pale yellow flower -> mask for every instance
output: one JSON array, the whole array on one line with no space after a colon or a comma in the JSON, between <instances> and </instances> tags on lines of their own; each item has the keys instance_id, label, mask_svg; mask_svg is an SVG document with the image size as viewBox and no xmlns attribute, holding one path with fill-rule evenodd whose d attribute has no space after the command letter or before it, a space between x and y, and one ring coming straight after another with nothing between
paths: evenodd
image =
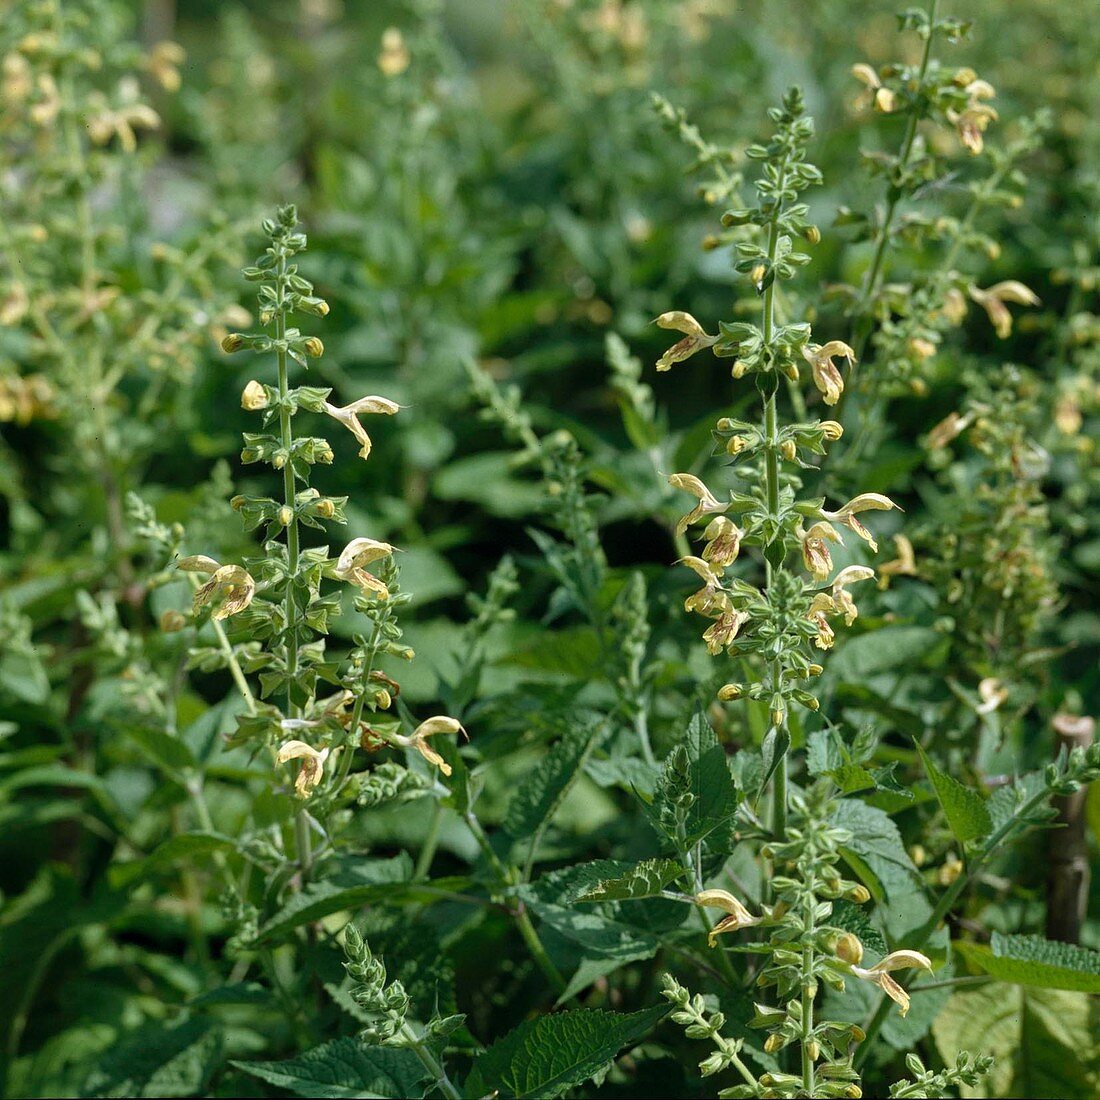
<instances>
[{"instance_id":1,"label":"pale yellow flower","mask_svg":"<svg viewBox=\"0 0 1100 1100\"><path fill-rule=\"evenodd\" d=\"M738 557L742 532L735 524L724 515L720 515L710 522L704 532L704 537L707 541L702 554L703 558L717 568L723 568L733 563Z\"/></svg>"},{"instance_id":2,"label":"pale yellow flower","mask_svg":"<svg viewBox=\"0 0 1100 1100\"><path fill-rule=\"evenodd\" d=\"M852 625L858 615L858 611L853 599L847 591L847 585L874 578L875 570L865 566L852 565L845 568L834 578L831 588L831 596L837 611L844 616L846 625Z\"/></svg>"},{"instance_id":3,"label":"pale yellow flower","mask_svg":"<svg viewBox=\"0 0 1100 1100\"><path fill-rule=\"evenodd\" d=\"M377 61L380 70L386 77L394 77L405 71L410 64L411 56L401 31L396 27L390 26L383 32L380 52Z\"/></svg>"},{"instance_id":4,"label":"pale yellow flower","mask_svg":"<svg viewBox=\"0 0 1100 1100\"><path fill-rule=\"evenodd\" d=\"M970 424L972 417L968 415L964 416L956 412L951 412L931 429L926 438L926 444L929 449L936 450L941 449L958 437Z\"/></svg>"},{"instance_id":5,"label":"pale yellow flower","mask_svg":"<svg viewBox=\"0 0 1100 1100\"><path fill-rule=\"evenodd\" d=\"M722 590L719 576L712 568L710 563L700 557L688 556L678 560L677 564L682 564L693 570L704 581L704 587L687 598L684 605L686 612L697 612L707 615L716 611L720 613L730 610L730 602L726 593Z\"/></svg>"},{"instance_id":6,"label":"pale yellow flower","mask_svg":"<svg viewBox=\"0 0 1100 1100\"><path fill-rule=\"evenodd\" d=\"M724 889L709 889L701 891L694 896L695 903L700 906L719 909L728 914L719 920L708 933L708 945L713 948L716 944L716 938L721 934L760 924L763 918L755 916L734 896Z\"/></svg>"},{"instance_id":7,"label":"pale yellow flower","mask_svg":"<svg viewBox=\"0 0 1100 1100\"><path fill-rule=\"evenodd\" d=\"M826 404L831 406L837 403L844 388L843 377L833 360L837 357L844 358L851 367L855 362L855 353L845 342L834 340L822 345L808 344L803 347L802 354L811 367L815 384L821 393Z\"/></svg>"},{"instance_id":8,"label":"pale yellow flower","mask_svg":"<svg viewBox=\"0 0 1100 1100\"><path fill-rule=\"evenodd\" d=\"M914 549L909 539L904 534L894 534L893 541L897 555L895 559L878 566L879 582L879 587L883 589L888 587L892 576L906 575L911 576L917 575Z\"/></svg>"},{"instance_id":9,"label":"pale yellow flower","mask_svg":"<svg viewBox=\"0 0 1100 1100\"><path fill-rule=\"evenodd\" d=\"M339 422L352 433L360 444L359 456L365 460L369 457L372 446L370 438L357 417L361 414L375 414L394 415L400 410L400 406L391 400L380 396L367 396L343 407L338 407L326 401L324 405L325 412Z\"/></svg>"},{"instance_id":10,"label":"pale yellow flower","mask_svg":"<svg viewBox=\"0 0 1100 1100\"><path fill-rule=\"evenodd\" d=\"M995 711L1007 700L1009 693L1000 680L994 677L986 677L981 680L978 687L978 692L982 702L975 708L977 713L983 715L989 714Z\"/></svg>"},{"instance_id":11,"label":"pale yellow flower","mask_svg":"<svg viewBox=\"0 0 1100 1100\"><path fill-rule=\"evenodd\" d=\"M661 372L670 370L672 365L687 359L703 348L712 347L720 337L708 335L696 319L691 315L683 311L675 310L661 314L655 321L659 328L676 330L685 334L685 338L666 351L656 363L656 369Z\"/></svg>"},{"instance_id":12,"label":"pale yellow flower","mask_svg":"<svg viewBox=\"0 0 1100 1100\"><path fill-rule=\"evenodd\" d=\"M817 522L801 538L802 555L805 567L815 580L822 581L828 577L834 567L827 544L827 540L843 544L843 540L833 526L827 522Z\"/></svg>"},{"instance_id":13,"label":"pale yellow flower","mask_svg":"<svg viewBox=\"0 0 1100 1100\"><path fill-rule=\"evenodd\" d=\"M439 734L448 734L463 731L463 727L456 719L446 716L434 716L421 723L410 736L397 735L396 742L405 747L413 748L427 761L440 769L443 775L448 776L452 775L452 768L434 748L429 744L428 739Z\"/></svg>"},{"instance_id":14,"label":"pale yellow flower","mask_svg":"<svg viewBox=\"0 0 1100 1100\"><path fill-rule=\"evenodd\" d=\"M1011 333L1012 316L1005 303L1034 306L1039 304L1040 300L1030 288L1016 280L1006 280L983 290L972 284L968 289L970 297L985 310L999 338L1004 339Z\"/></svg>"},{"instance_id":15,"label":"pale yellow flower","mask_svg":"<svg viewBox=\"0 0 1100 1100\"><path fill-rule=\"evenodd\" d=\"M873 104L875 109L883 113L891 113L897 108L897 101L895 93L890 89L883 86L877 72L871 65L862 62L851 66L851 74L864 85L865 91L856 101L856 108L862 108L868 104Z\"/></svg>"},{"instance_id":16,"label":"pale yellow flower","mask_svg":"<svg viewBox=\"0 0 1100 1100\"><path fill-rule=\"evenodd\" d=\"M891 971L914 968L918 968L931 971L932 967L929 959L919 951L899 950L889 954L873 966L866 969L855 965L851 966L851 973L858 978L876 985L899 1005L901 1016L907 1015L910 1005L910 997L902 987L889 975Z\"/></svg>"},{"instance_id":17,"label":"pale yellow flower","mask_svg":"<svg viewBox=\"0 0 1100 1100\"><path fill-rule=\"evenodd\" d=\"M193 593L193 606L196 611L215 600L221 600L211 615L214 620L222 620L243 611L251 604L256 588L255 581L243 567L238 565L219 566L208 581Z\"/></svg>"},{"instance_id":18,"label":"pale yellow flower","mask_svg":"<svg viewBox=\"0 0 1100 1100\"><path fill-rule=\"evenodd\" d=\"M241 407L247 411L257 411L266 408L269 403L266 388L259 382L255 380L250 380L242 391L241 402Z\"/></svg>"},{"instance_id":19,"label":"pale yellow flower","mask_svg":"<svg viewBox=\"0 0 1100 1100\"><path fill-rule=\"evenodd\" d=\"M832 598L826 593L817 593L813 598L807 618L818 629L815 644L819 649L824 650L832 648L835 640L835 634L827 617L837 611L836 605Z\"/></svg>"},{"instance_id":20,"label":"pale yellow flower","mask_svg":"<svg viewBox=\"0 0 1100 1100\"><path fill-rule=\"evenodd\" d=\"M869 510L889 510L900 507L884 495L876 493L864 493L858 495L834 512L822 510L821 515L825 518L848 527L869 544L872 550L877 552L878 546L876 541L869 531L857 518L857 513Z\"/></svg>"},{"instance_id":21,"label":"pale yellow flower","mask_svg":"<svg viewBox=\"0 0 1100 1100\"><path fill-rule=\"evenodd\" d=\"M703 634L703 638L711 655L716 655L733 642L738 634L742 625L749 620L749 616L744 612L731 610L725 610L709 628Z\"/></svg>"},{"instance_id":22,"label":"pale yellow flower","mask_svg":"<svg viewBox=\"0 0 1100 1100\"><path fill-rule=\"evenodd\" d=\"M279 748L276 758L277 764L284 764L293 759L301 760L301 765L295 781L295 791L299 798L307 798L310 792L322 780L324 764L329 755L329 749L316 750L301 740L292 740L285 743Z\"/></svg>"},{"instance_id":23,"label":"pale yellow flower","mask_svg":"<svg viewBox=\"0 0 1100 1100\"><path fill-rule=\"evenodd\" d=\"M668 481L672 487L692 494L699 500L698 505L678 521L676 531L678 535L683 534L690 525L707 515L726 512L730 506L729 502L721 503L697 476L687 473L677 473L669 476Z\"/></svg>"},{"instance_id":24,"label":"pale yellow flower","mask_svg":"<svg viewBox=\"0 0 1100 1100\"><path fill-rule=\"evenodd\" d=\"M337 578L371 591L383 599L388 599L389 591L385 584L366 570L366 566L394 553L396 548L385 542L361 536L349 542L341 553L333 570Z\"/></svg>"}]
</instances>

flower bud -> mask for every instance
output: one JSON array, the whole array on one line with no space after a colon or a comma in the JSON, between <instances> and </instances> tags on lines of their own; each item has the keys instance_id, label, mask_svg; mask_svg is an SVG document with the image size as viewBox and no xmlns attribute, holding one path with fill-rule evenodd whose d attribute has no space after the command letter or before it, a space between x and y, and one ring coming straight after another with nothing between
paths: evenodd
<instances>
[{"instance_id":1,"label":"flower bud","mask_svg":"<svg viewBox=\"0 0 1100 1100\"><path fill-rule=\"evenodd\" d=\"M863 946L858 937L849 932L843 932L837 939L834 950L838 958L852 965L859 965L863 957Z\"/></svg>"},{"instance_id":2,"label":"flower bud","mask_svg":"<svg viewBox=\"0 0 1100 1100\"><path fill-rule=\"evenodd\" d=\"M825 439L831 441L835 441L841 438L844 430L842 425L838 422L834 420L827 420L820 423L819 426L823 433Z\"/></svg>"},{"instance_id":3,"label":"flower bud","mask_svg":"<svg viewBox=\"0 0 1100 1100\"><path fill-rule=\"evenodd\" d=\"M175 633L185 628L188 623L188 617L176 609L168 609L161 614L158 621L160 629L165 633Z\"/></svg>"},{"instance_id":4,"label":"flower bud","mask_svg":"<svg viewBox=\"0 0 1100 1100\"><path fill-rule=\"evenodd\" d=\"M229 502L231 509L239 512L244 507L247 502L247 498L243 495L235 495Z\"/></svg>"},{"instance_id":5,"label":"flower bud","mask_svg":"<svg viewBox=\"0 0 1100 1100\"><path fill-rule=\"evenodd\" d=\"M783 1036L778 1033L773 1033L767 1037L764 1047L766 1053L774 1053L782 1049L785 1044Z\"/></svg>"},{"instance_id":6,"label":"flower bud","mask_svg":"<svg viewBox=\"0 0 1100 1100\"><path fill-rule=\"evenodd\" d=\"M849 890L846 895L846 899L858 904L863 904L870 900L870 892L866 887L861 884L857 884Z\"/></svg>"},{"instance_id":7,"label":"flower bud","mask_svg":"<svg viewBox=\"0 0 1100 1100\"><path fill-rule=\"evenodd\" d=\"M324 345L320 338L316 337L309 337L303 342L302 347L307 356L314 358L318 358L322 356L324 352Z\"/></svg>"},{"instance_id":8,"label":"flower bud","mask_svg":"<svg viewBox=\"0 0 1100 1100\"><path fill-rule=\"evenodd\" d=\"M293 520L294 516L293 510L288 506L284 505L279 510L277 514L278 521L284 526L289 526Z\"/></svg>"},{"instance_id":9,"label":"flower bud","mask_svg":"<svg viewBox=\"0 0 1100 1100\"><path fill-rule=\"evenodd\" d=\"M335 507L331 499L326 498L321 500L315 505L314 512L319 518L331 519L334 515L335 511Z\"/></svg>"},{"instance_id":10,"label":"flower bud","mask_svg":"<svg viewBox=\"0 0 1100 1100\"><path fill-rule=\"evenodd\" d=\"M374 694L374 701L376 706L382 710L388 710L392 703L392 698L390 692L383 688L377 690Z\"/></svg>"},{"instance_id":11,"label":"flower bud","mask_svg":"<svg viewBox=\"0 0 1100 1100\"><path fill-rule=\"evenodd\" d=\"M743 688L742 684L730 683L722 686L717 693L718 700L729 701L735 700L741 697L743 693Z\"/></svg>"},{"instance_id":12,"label":"flower bud","mask_svg":"<svg viewBox=\"0 0 1100 1100\"><path fill-rule=\"evenodd\" d=\"M750 274L750 278L753 283L759 285L763 280L767 272L767 266L763 263L759 263L752 268Z\"/></svg>"},{"instance_id":13,"label":"flower bud","mask_svg":"<svg viewBox=\"0 0 1100 1100\"><path fill-rule=\"evenodd\" d=\"M788 461L794 461L797 456L797 448L794 440L783 440L779 447L780 452L784 459Z\"/></svg>"},{"instance_id":14,"label":"flower bud","mask_svg":"<svg viewBox=\"0 0 1100 1100\"><path fill-rule=\"evenodd\" d=\"M734 435L729 438L726 443L726 452L731 455L735 455L741 452L747 444L746 437L739 435Z\"/></svg>"},{"instance_id":15,"label":"flower bud","mask_svg":"<svg viewBox=\"0 0 1100 1100\"><path fill-rule=\"evenodd\" d=\"M273 468L277 470L282 470L287 465L287 454L280 452L273 456L272 461Z\"/></svg>"},{"instance_id":16,"label":"flower bud","mask_svg":"<svg viewBox=\"0 0 1100 1100\"><path fill-rule=\"evenodd\" d=\"M811 1040L806 1043L806 1047L807 1055L812 1062L816 1062L820 1057L821 1052L820 1045L816 1040Z\"/></svg>"},{"instance_id":17,"label":"flower bud","mask_svg":"<svg viewBox=\"0 0 1100 1100\"><path fill-rule=\"evenodd\" d=\"M241 407L248 411L256 411L266 408L269 403L265 387L257 381L251 380L247 384L242 393L241 400Z\"/></svg>"},{"instance_id":18,"label":"flower bud","mask_svg":"<svg viewBox=\"0 0 1100 1100\"><path fill-rule=\"evenodd\" d=\"M821 234L819 228L814 225L808 225L803 229L802 234L805 240L810 244L815 245L819 243L821 239Z\"/></svg>"},{"instance_id":19,"label":"flower bud","mask_svg":"<svg viewBox=\"0 0 1100 1100\"><path fill-rule=\"evenodd\" d=\"M241 349L244 345L245 341L243 335L239 333L230 333L224 337L221 343L222 350L227 353L233 353Z\"/></svg>"}]
</instances>

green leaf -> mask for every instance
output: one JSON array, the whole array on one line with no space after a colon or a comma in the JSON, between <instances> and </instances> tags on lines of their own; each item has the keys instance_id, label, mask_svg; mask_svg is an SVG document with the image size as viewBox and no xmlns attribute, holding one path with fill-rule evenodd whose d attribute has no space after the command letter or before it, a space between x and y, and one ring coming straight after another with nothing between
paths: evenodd
<instances>
[{"instance_id":1,"label":"green leaf","mask_svg":"<svg viewBox=\"0 0 1100 1100\"><path fill-rule=\"evenodd\" d=\"M548 824L582 773L588 758L607 728L597 720L585 720L571 727L549 750L546 757L525 777L509 803L503 827L515 839L533 835Z\"/></svg>"},{"instance_id":2,"label":"green leaf","mask_svg":"<svg viewBox=\"0 0 1100 1100\"><path fill-rule=\"evenodd\" d=\"M175 1025L151 1023L127 1034L102 1057L84 1085L84 1095L126 1097L185 1097L205 1094L207 1083L222 1061L222 1036L211 1020L191 1017Z\"/></svg>"},{"instance_id":3,"label":"green leaf","mask_svg":"<svg viewBox=\"0 0 1100 1100\"><path fill-rule=\"evenodd\" d=\"M167 773L177 775L189 769L197 768L198 762L186 742L161 730L148 727L134 727L127 730L128 735L138 746L144 755Z\"/></svg>"},{"instance_id":4,"label":"green leaf","mask_svg":"<svg viewBox=\"0 0 1100 1100\"><path fill-rule=\"evenodd\" d=\"M577 1088L609 1066L620 1050L641 1040L668 1013L665 1005L627 1015L591 1009L573 1010L525 1021L477 1058L465 1086L467 1095L481 1096L496 1089L502 1097L551 1099L572 1088Z\"/></svg>"},{"instance_id":5,"label":"green leaf","mask_svg":"<svg viewBox=\"0 0 1100 1100\"><path fill-rule=\"evenodd\" d=\"M232 1061L234 1066L279 1088L285 1089L299 1096L330 1098L401 1098L421 1095L425 1070L412 1050L370 1046L355 1038L341 1038L308 1050L294 1058L283 1061L253 1062Z\"/></svg>"},{"instance_id":6,"label":"green leaf","mask_svg":"<svg viewBox=\"0 0 1100 1100\"><path fill-rule=\"evenodd\" d=\"M908 854L896 825L883 811L853 799L843 799L837 803L832 822L852 833L852 840L842 848L842 854L863 881L877 901L900 899L920 888L920 876Z\"/></svg>"},{"instance_id":7,"label":"green leaf","mask_svg":"<svg viewBox=\"0 0 1100 1100\"><path fill-rule=\"evenodd\" d=\"M178 835L167 840L142 859L130 861L112 866L107 873L112 887L121 888L158 871L168 870L181 860L193 861L218 851L232 850L235 845L233 839L218 834L203 832L191 832Z\"/></svg>"},{"instance_id":8,"label":"green leaf","mask_svg":"<svg viewBox=\"0 0 1100 1100\"><path fill-rule=\"evenodd\" d=\"M1040 936L1005 935L994 931L990 946L962 941L955 942L953 946L969 963L998 980L1027 986L1095 994L1100 993L1100 953L1084 947L1047 940Z\"/></svg>"},{"instance_id":9,"label":"green leaf","mask_svg":"<svg viewBox=\"0 0 1100 1100\"><path fill-rule=\"evenodd\" d=\"M633 900L660 895L664 888L684 874L684 868L680 863L667 859L650 859L637 864L623 875L602 880L575 900L579 902L600 902Z\"/></svg>"},{"instance_id":10,"label":"green leaf","mask_svg":"<svg viewBox=\"0 0 1100 1100\"><path fill-rule=\"evenodd\" d=\"M991 1073L979 1087L961 1090L964 1097L1084 1097L1100 1095L1100 1050L1095 1023L1095 1004L1083 993L1037 989L996 983L956 990L931 1029L939 1052L947 1064L952 1064L960 1050L985 1053L995 1058Z\"/></svg>"},{"instance_id":11,"label":"green leaf","mask_svg":"<svg viewBox=\"0 0 1100 1100\"><path fill-rule=\"evenodd\" d=\"M393 894L395 886L403 885L412 879L412 859L405 852L388 860L359 860L352 866L324 881L311 884L293 898L260 928L257 935L261 942L282 937L303 925L340 911L357 909L366 904L384 899Z\"/></svg>"},{"instance_id":12,"label":"green leaf","mask_svg":"<svg viewBox=\"0 0 1100 1100\"><path fill-rule=\"evenodd\" d=\"M976 791L965 786L936 767L919 743L915 746L954 836L963 844L991 834L993 828L990 814L981 795Z\"/></svg>"}]
</instances>

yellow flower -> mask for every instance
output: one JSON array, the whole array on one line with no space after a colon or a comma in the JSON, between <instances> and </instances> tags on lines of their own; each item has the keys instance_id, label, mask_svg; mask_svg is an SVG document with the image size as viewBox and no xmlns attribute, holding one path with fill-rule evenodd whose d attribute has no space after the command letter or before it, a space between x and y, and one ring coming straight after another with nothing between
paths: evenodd
<instances>
[{"instance_id":1,"label":"yellow flower","mask_svg":"<svg viewBox=\"0 0 1100 1100\"><path fill-rule=\"evenodd\" d=\"M847 585L873 578L875 574L874 570L864 566L853 565L845 568L834 578L831 589L831 596L837 612L844 615L846 625L852 625L858 615L858 611L852 598L846 589Z\"/></svg>"},{"instance_id":2,"label":"yellow flower","mask_svg":"<svg viewBox=\"0 0 1100 1100\"><path fill-rule=\"evenodd\" d=\"M904 534L897 534L892 537L898 557L888 562L884 563L878 567L879 581L879 587L883 589L888 587L891 577L901 575L916 576L917 572L913 547L909 539Z\"/></svg>"},{"instance_id":3,"label":"yellow flower","mask_svg":"<svg viewBox=\"0 0 1100 1100\"><path fill-rule=\"evenodd\" d=\"M372 446L370 438L357 417L361 414L366 413L392 415L396 414L400 408L398 404L386 398L377 396L368 396L343 407L337 407L326 401L324 405L325 412L350 430L360 444L359 456L365 460L369 457Z\"/></svg>"},{"instance_id":4,"label":"yellow flower","mask_svg":"<svg viewBox=\"0 0 1100 1100\"><path fill-rule=\"evenodd\" d=\"M837 612L836 604L827 593L817 593L813 598L807 618L818 629L815 644L819 649L826 650L832 648L835 638L835 634L828 620L828 615Z\"/></svg>"},{"instance_id":5,"label":"yellow flower","mask_svg":"<svg viewBox=\"0 0 1100 1100\"><path fill-rule=\"evenodd\" d=\"M972 285L968 289L971 299L984 308L999 338L1004 339L1011 333L1012 323L1012 316L1006 306L1006 302L1023 305L1038 305L1040 300L1027 286L1016 280L1006 280L998 283L984 290Z\"/></svg>"},{"instance_id":6,"label":"yellow flower","mask_svg":"<svg viewBox=\"0 0 1100 1100\"><path fill-rule=\"evenodd\" d=\"M866 493L858 495L835 512L822 510L821 515L827 519L846 526L867 542L876 553L879 547L870 532L857 518L857 513L869 510L889 510L900 507L884 495L876 493Z\"/></svg>"},{"instance_id":7,"label":"yellow flower","mask_svg":"<svg viewBox=\"0 0 1100 1100\"><path fill-rule=\"evenodd\" d=\"M760 924L763 918L754 916L739 900L727 891L720 889L708 889L697 893L694 899L696 904L700 906L719 909L728 914L716 923L708 934L708 943L710 947L715 947L717 935Z\"/></svg>"},{"instance_id":8,"label":"yellow flower","mask_svg":"<svg viewBox=\"0 0 1100 1100\"><path fill-rule=\"evenodd\" d=\"M421 723L410 736L397 735L396 742L403 746L415 749L427 761L440 769L444 776L452 775L452 768L434 748L427 742L430 737L441 734L464 732L463 727L456 719L445 716L434 716Z\"/></svg>"},{"instance_id":9,"label":"yellow flower","mask_svg":"<svg viewBox=\"0 0 1100 1100\"><path fill-rule=\"evenodd\" d=\"M299 759L302 763L295 781L295 790L298 797L305 798L320 781L323 774L323 767L330 750L326 748L319 751L301 740L292 740L283 744L278 751L276 758L277 764L284 764L290 760Z\"/></svg>"},{"instance_id":10,"label":"yellow flower","mask_svg":"<svg viewBox=\"0 0 1100 1100\"><path fill-rule=\"evenodd\" d=\"M212 613L213 620L222 620L246 609L252 601L256 587L254 579L241 565L225 565L217 568L209 580L194 592L193 603L195 611L220 598L220 604Z\"/></svg>"},{"instance_id":11,"label":"yellow flower","mask_svg":"<svg viewBox=\"0 0 1100 1100\"><path fill-rule=\"evenodd\" d=\"M969 425L972 420L972 416L963 416L956 412L951 412L931 429L926 438L926 444L929 449L934 450L941 449L958 437Z\"/></svg>"},{"instance_id":12,"label":"yellow flower","mask_svg":"<svg viewBox=\"0 0 1100 1100\"><path fill-rule=\"evenodd\" d=\"M730 507L729 501L724 504L719 501L699 478L694 475L686 473L678 473L669 476L668 481L672 487L689 493L697 497L699 502L697 506L679 520L676 529L678 535L683 534L689 526L708 514L723 513Z\"/></svg>"},{"instance_id":13,"label":"yellow flower","mask_svg":"<svg viewBox=\"0 0 1100 1100\"><path fill-rule=\"evenodd\" d=\"M738 557L742 532L733 522L723 515L712 520L705 530L704 536L707 541L702 557L714 567L723 568L733 563Z\"/></svg>"},{"instance_id":14,"label":"yellow flower","mask_svg":"<svg viewBox=\"0 0 1100 1100\"><path fill-rule=\"evenodd\" d=\"M333 572L337 578L374 592L382 599L389 598L389 591L385 584L366 570L367 565L393 554L397 548L385 542L364 537L360 537L349 542L341 553Z\"/></svg>"},{"instance_id":15,"label":"yellow flower","mask_svg":"<svg viewBox=\"0 0 1100 1100\"><path fill-rule=\"evenodd\" d=\"M801 545L804 564L815 580L824 581L832 571L833 564L826 540L843 543L841 537L829 522L817 522L802 537Z\"/></svg>"},{"instance_id":16,"label":"yellow flower","mask_svg":"<svg viewBox=\"0 0 1100 1100\"><path fill-rule=\"evenodd\" d=\"M976 707L976 713L983 715L991 713L998 709L1008 697L1009 693L998 678L986 677L980 681L978 690L982 703Z\"/></svg>"},{"instance_id":17,"label":"yellow flower","mask_svg":"<svg viewBox=\"0 0 1100 1100\"><path fill-rule=\"evenodd\" d=\"M725 647L731 644L737 636L742 625L749 620L749 616L742 611L725 610L712 625L703 634L703 638L711 655L716 655Z\"/></svg>"},{"instance_id":18,"label":"yellow flower","mask_svg":"<svg viewBox=\"0 0 1100 1100\"><path fill-rule=\"evenodd\" d=\"M241 401L241 407L248 411L257 411L268 407L269 401L266 389L261 383L255 380L250 380L242 392Z\"/></svg>"},{"instance_id":19,"label":"yellow flower","mask_svg":"<svg viewBox=\"0 0 1100 1100\"><path fill-rule=\"evenodd\" d=\"M675 330L686 334L685 338L666 351L656 363L656 369L661 372L670 370L672 365L687 359L703 348L712 347L720 337L708 335L696 319L686 312L677 310L661 314L655 321L659 328Z\"/></svg>"},{"instance_id":20,"label":"yellow flower","mask_svg":"<svg viewBox=\"0 0 1100 1100\"><path fill-rule=\"evenodd\" d=\"M390 26L383 32L380 51L377 61L380 70L386 77L394 77L405 71L409 66L411 57L401 32L397 27Z\"/></svg>"},{"instance_id":21,"label":"yellow flower","mask_svg":"<svg viewBox=\"0 0 1100 1100\"><path fill-rule=\"evenodd\" d=\"M860 62L852 66L851 74L864 85L866 91L856 100L856 108L861 109L869 103L873 103L875 109L883 113L890 113L896 109L897 105L896 95L893 91L883 86L876 70L868 64Z\"/></svg>"},{"instance_id":22,"label":"yellow flower","mask_svg":"<svg viewBox=\"0 0 1100 1100\"><path fill-rule=\"evenodd\" d=\"M194 555L176 560L175 565L179 571L209 574L215 573L221 564L214 559L205 555Z\"/></svg>"},{"instance_id":23,"label":"yellow flower","mask_svg":"<svg viewBox=\"0 0 1100 1100\"><path fill-rule=\"evenodd\" d=\"M995 109L981 100L992 98L995 94L995 89L987 82L980 79L973 79L963 88L969 97L967 105L961 112L949 109L946 113L948 120L954 125L964 146L974 155L981 153L983 146L983 134L989 123L997 119L998 115Z\"/></svg>"},{"instance_id":24,"label":"yellow flower","mask_svg":"<svg viewBox=\"0 0 1100 1100\"><path fill-rule=\"evenodd\" d=\"M697 612L709 616L713 611L724 612L730 610L730 603L727 594L722 590L719 576L707 561L699 557L689 556L678 560L677 564L685 565L696 573L704 582L704 587L687 598L684 605L686 612Z\"/></svg>"},{"instance_id":25,"label":"yellow flower","mask_svg":"<svg viewBox=\"0 0 1100 1100\"><path fill-rule=\"evenodd\" d=\"M811 367L815 384L823 396L825 403L831 406L836 404L844 388L843 376L833 361L835 357L843 357L851 367L855 362L855 354L848 345L838 340L833 340L824 345L808 344L802 349L802 354Z\"/></svg>"},{"instance_id":26,"label":"yellow flower","mask_svg":"<svg viewBox=\"0 0 1100 1100\"><path fill-rule=\"evenodd\" d=\"M900 1006L901 1016L907 1015L910 1005L910 998L906 991L889 975L891 971L913 968L932 969L930 960L920 952L905 950L899 950L889 954L873 966L865 969L855 965L851 966L851 973L858 978L876 985Z\"/></svg>"}]
</instances>

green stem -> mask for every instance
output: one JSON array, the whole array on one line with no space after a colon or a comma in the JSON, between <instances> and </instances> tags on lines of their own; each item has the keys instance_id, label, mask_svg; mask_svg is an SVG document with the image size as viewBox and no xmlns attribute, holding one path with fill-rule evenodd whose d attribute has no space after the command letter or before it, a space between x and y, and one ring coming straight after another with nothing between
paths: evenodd
<instances>
[{"instance_id":1,"label":"green stem","mask_svg":"<svg viewBox=\"0 0 1100 1100\"><path fill-rule=\"evenodd\" d=\"M1034 795L993 834L983 849L970 862L964 873L944 892L927 921L915 934L906 946L912 950L921 950L947 915L958 898L974 879L979 871L1018 826L1028 818L1035 809L1050 797L1050 791L1045 786ZM855 1055L854 1065L857 1069L861 1067L869 1054L873 1041L881 1029L889 1013L892 1001L883 995L873 1016L865 1029L866 1038Z\"/></svg>"},{"instance_id":2,"label":"green stem","mask_svg":"<svg viewBox=\"0 0 1100 1100\"><path fill-rule=\"evenodd\" d=\"M428 878L433 858L437 849L442 819L442 807L439 801L433 799L431 814L426 834L420 850L414 873L414 879Z\"/></svg>"},{"instance_id":3,"label":"green stem","mask_svg":"<svg viewBox=\"0 0 1100 1100\"><path fill-rule=\"evenodd\" d=\"M449 1100L462 1100L462 1094L450 1080L444 1068L413 1030L408 1023L404 1023L399 1033L433 1079L437 1088Z\"/></svg>"},{"instance_id":4,"label":"green stem","mask_svg":"<svg viewBox=\"0 0 1100 1100\"><path fill-rule=\"evenodd\" d=\"M813 954L813 939L815 931L815 912L816 902L813 890L812 875L806 885L807 892L806 919L802 964L802 987L801 996L802 1012L801 1065L803 1080L803 1087L806 1095L812 1097L815 1089L815 1068L809 1045L813 1035L814 1023L814 991L812 986L814 961Z\"/></svg>"}]
</instances>

